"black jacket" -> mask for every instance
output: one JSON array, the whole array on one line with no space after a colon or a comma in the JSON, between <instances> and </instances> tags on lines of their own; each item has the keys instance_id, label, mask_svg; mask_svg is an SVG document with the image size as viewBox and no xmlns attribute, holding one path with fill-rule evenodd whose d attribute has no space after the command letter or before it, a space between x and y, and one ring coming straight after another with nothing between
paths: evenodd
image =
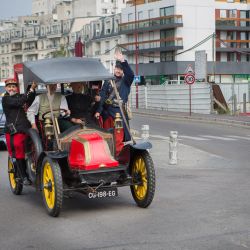
<instances>
[{"instance_id":1,"label":"black jacket","mask_svg":"<svg viewBox=\"0 0 250 250\"><path fill-rule=\"evenodd\" d=\"M11 123L15 124L16 131L20 133L24 133L28 130L27 129L31 127L31 125L27 118L26 113L24 109L25 104L29 106L31 105L35 98L35 91L33 92L28 92L25 94L18 94L18 93L12 96L10 96L7 92L2 99L2 102L3 110L6 116L5 131L7 133L9 133L8 129L6 126L7 125Z\"/></svg>"}]
</instances>

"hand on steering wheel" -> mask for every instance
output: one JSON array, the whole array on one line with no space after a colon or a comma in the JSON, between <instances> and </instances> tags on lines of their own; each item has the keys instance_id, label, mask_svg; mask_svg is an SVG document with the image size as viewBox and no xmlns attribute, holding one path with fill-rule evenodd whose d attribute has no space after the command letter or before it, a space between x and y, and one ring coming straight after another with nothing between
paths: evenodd
<instances>
[{"instance_id":1,"label":"hand on steering wheel","mask_svg":"<svg viewBox=\"0 0 250 250\"><path fill-rule=\"evenodd\" d=\"M60 116L61 114L62 118L66 118L70 113L69 110L63 109L59 108L61 109L53 109L52 111L60 111ZM48 111L42 114L42 119L45 120L46 119L45 116L50 113L51 113L51 111L51 110Z\"/></svg>"}]
</instances>

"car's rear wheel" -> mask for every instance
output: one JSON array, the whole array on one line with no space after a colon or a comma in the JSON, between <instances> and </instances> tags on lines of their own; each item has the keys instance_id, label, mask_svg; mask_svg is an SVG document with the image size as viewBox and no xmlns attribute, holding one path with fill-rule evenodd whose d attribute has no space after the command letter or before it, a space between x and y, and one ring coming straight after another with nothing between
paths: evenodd
<instances>
[{"instance_id":1,"label":"car's rear wheel","mask_svg":"<svg viewBox=\"0 0 250 250\"><path fill-rule=\"evenodd\" d=\"M37 162L39 157L43 151L41 140L37 131L36 130L31 128L31 129L28 130L28 136L25 143L26 160L28 175L29 173L29 178L31 179L32 183L35 183L36 181L36 172Z\"/></svg>"},{"instance_id":2,"label":"car's rear wheel","mask_svg":"<svg viewBox=\"0 0 250 250\"><path fill-rule=\"evenodd\" d=\"M59 215L60 212L62 207L63 195L63 191L62 176L60 167L58 163L54 160L48 157L45 157L42 164L41 180L43 200L48 214L55 217Z\"/></svg>"},{"instance_id":3,"label":"car's rear wheel","mask_svg":"<svg viewBox=\"0 0 250 250\"><path fill-rule=\"evenodd\" d=\"M144 151L137 151L134 157L131 166L130 165L131 169L130 168L133 183L139 183L137 184L131 185L131 189L132 195L134 199L138 206L144 208L148 207L151 203L154 197L155 189L155 174L154 165L151 157L147 151L146 150Z\"/></svg>"},{"instance_id":4,"label":"car's rear wheel","mask_svg":"<svg viewBox=\"0 0 250 250\"><path fill-rule=\"evenodd\" d=\"M9 157L8 158L8 171L10 186L11 190L15 195L19 195L21 194L23 189L23 185L21 181L21 179L18 174L15 168L13 163Z\"/></svg>"}]
</instances>

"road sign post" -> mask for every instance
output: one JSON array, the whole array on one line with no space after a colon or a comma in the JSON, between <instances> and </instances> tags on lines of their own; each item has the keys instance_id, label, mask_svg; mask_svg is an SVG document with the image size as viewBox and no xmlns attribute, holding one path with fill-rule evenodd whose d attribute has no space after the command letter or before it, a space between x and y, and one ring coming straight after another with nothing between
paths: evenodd
<instances>
[{"instance_id":1,"label":"road sign post","mask_svg":"<svg viewBox=\"0 0 250 250\"><path fill-rule=\"evenodd\" d=\"M189 65L188 69L189 68L191 68L188 72L187 74L186 72L184 79L185 83L189 85L189 114L191 117L192 104L191 106L192 100L192 98L191 85L194 84L195 80L195 75L194 73L191 66Z\"/></svg>"},{"instance_id":2,"label":"road sign post","mask_svg":"<svg viewBox=\"0 0 250 250\"><path fill-rule=\"evenodd\" d=\"M140 108L139 107L139 87L138 86L141 80L141 79L140 75L135 75L134 77L134 81L136 85L136 109Z\"/></svg>"}]
</instances>

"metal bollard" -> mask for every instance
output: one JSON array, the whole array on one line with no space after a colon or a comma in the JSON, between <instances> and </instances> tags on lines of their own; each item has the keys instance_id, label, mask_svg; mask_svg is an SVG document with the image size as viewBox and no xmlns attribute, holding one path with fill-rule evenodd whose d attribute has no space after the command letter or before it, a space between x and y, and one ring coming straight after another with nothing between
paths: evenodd
<instances>
[{"instance_id":1,"label":"metal bollard","mask_svg":"<svg viewBox=\"0 0 250 250\"><path fill-rule=\"evenodd\" d=\"M144 140L148 140L149 138L149 125L142 125L141 130L141 138Z\"/></svg>"},{"instance_id":2,"label":"metal bollard","mask_svg":"<svg viewBox=\"0 0 250 250\"><path fill-rule=\"evenodd\" d=\"M170 131L169 148L169 164L174 165L178 164L177 163L177 157L178 149L177 151L178 143L178 132L176 131Z\"/></svg>"}]
</instances>

